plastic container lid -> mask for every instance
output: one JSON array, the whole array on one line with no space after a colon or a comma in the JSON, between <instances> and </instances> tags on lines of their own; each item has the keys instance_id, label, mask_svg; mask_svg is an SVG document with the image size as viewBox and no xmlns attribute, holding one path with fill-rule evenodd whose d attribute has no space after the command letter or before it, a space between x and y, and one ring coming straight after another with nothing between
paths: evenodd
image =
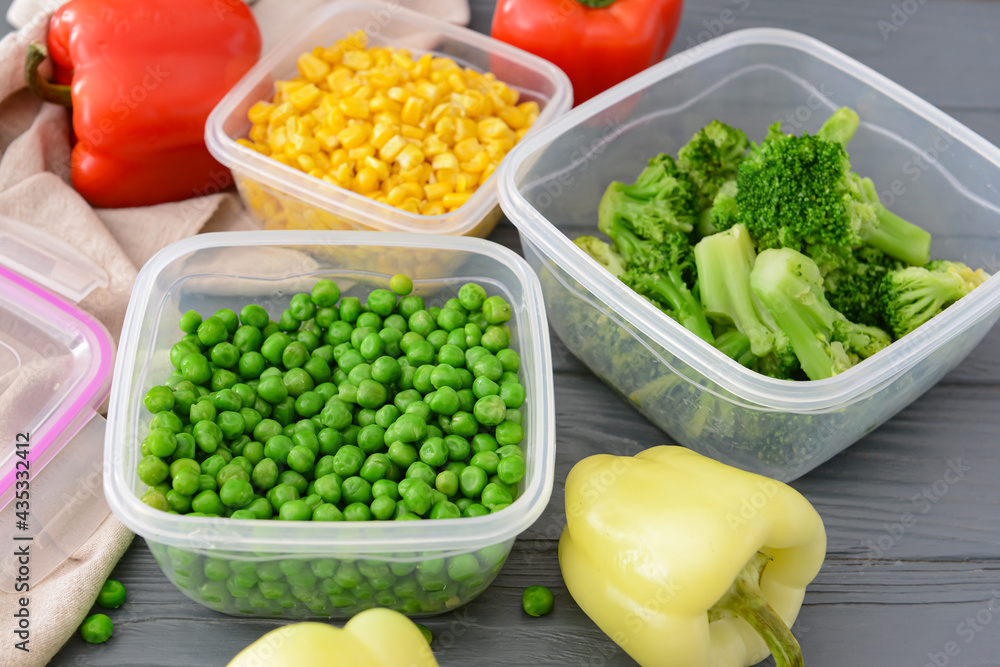
<instances>
[{"instance_id":1,"label":"plastic container lid","mask_svg":"<svg viewBox=\"0 0 1000 667\"><path fill-rule=\"evenodd\" d=\"M0 455L0 521L18 537L31 538L31 582L38 582L65 560L89 536L108 512L102 489L102 448L104 421L96 412L109 395L115 344L101 323L40 283L78 300L108 279L102 269L63 244L22 224L0 217L0 439L8 444ZM14 591L16 564L8 554L1 564L0 590Z\"/></svg>"}]
</instances>

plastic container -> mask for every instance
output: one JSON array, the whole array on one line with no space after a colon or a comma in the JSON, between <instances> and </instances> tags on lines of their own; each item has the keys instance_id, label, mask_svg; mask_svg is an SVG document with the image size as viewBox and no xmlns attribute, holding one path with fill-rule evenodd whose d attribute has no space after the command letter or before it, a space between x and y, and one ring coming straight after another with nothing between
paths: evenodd
<instances>
[{"instance_id":1,"label":"plastic container","mask_svg":"<svg viewBox=\"0 0 1000 667\"><path fill-rule=\"evenodd\" d=\"M97 411L109 395L115 345L103 325L74 304L96 286L107 281L103 271L67 246L20 223L0 217L0 438L6 445L0 458L0 519L15 541L0 559L0 591L21 594L52 572L86 541L109 512L102 490L102 457L104 420ZM30 554L30 576L26 578L18 554L21 546Z\"/></svg>"},{"instance_id":2,"label":"plastic container","mask_svg":"<svg viewBox=\"0 0 1000 667\"><path fill-rule=\"evenodd\" d=\"M752 140L761 140L769 124L783 120L786 131L816 131L835 108L846 105L858 111L863 123L849 147L856 171L873 178L889 208L933 233L932 257L954 259L995 273L1000 245L1000 150L916 96L850 58L812 38L782 30L754 29L735 32L673 57L576 108L513 150L500 174L500 205L520 231L525 257L541 277L551 325L572 352L632 405L683 445L727 463L783 480L792 480L834 456L909 404L963 359L998 319L1000 280L995 277L924 326L849 371L823 381L793 382L772 379L745 369L667 317L615 279L571 242L577 236L597 233L597 205L610 180L632 181L653 154L675 151L713 118L747 130Z\"/></svg>"},{"instance_id":3,"label":"plastic container","mask_svg":"<svg viewBox=\"0 0 1000 667\"><path fill-rule=\"evenodd\" d=\"M464 604L482 592L501 569L516 536L533 523L547 505L553 484L554 416L550 353L540 285L523 259L501 246L480 239L368 232L275 231L200 235L172 245L151 259L138 275L125 320L111 399L105 459L105 492L112 510L128 527L144 538L167 577L191 599L224 613L243 616L344 618L373 605L392 607L411 615L434 615ZM399 257L416 256L431 259L413 290L429 305L446 301L468 280L479 282L491 294L502 294L512 306L511 345L521 356L520 376L526 391L524 453L527 468L518 499L503 511L481 517L425 521L317 522L247 521L174 515L148 507L139 498L145 488L135 472L142 442L151 417L142 404L146 390L170 376L169 349L179 338L179 315L191 308L207 314L225 306L238 312L246 303L260 303L276 318L291 297L324 276L337 280L343 296L366 295L375 287L386 287ZM449 568L467 568L471 561L475 572L456 581L448 576Z\"/></svg>"},{"instance_id":4,"label":"plastic container","mask_svg":"<svg viewBox=\"0 0 1000 667\"><path fill-rule=\"evenodd\" d=\"M452 59L460 65L482 72L493 71L499 79L520 92L522 101L535 100L541 111L532 132L572 107L572 88L566 75L551 63L492 38L392 4L337 2L320 9L272 50L225 96L206 120L206 145L214 157L231 170L241 195L249 210L270 229L352 229L479 236L486 238L502 216L497 203L495 173L461 208L435 217L414 214L375 201L282 164L235 142L247 135L251 126L246 113L255 102L273 97L273 81L296 76L296 59L303 53L362 30L368 35L369 45L410 49L415 55L429 52Z\"/></svg>"}]
</instances>

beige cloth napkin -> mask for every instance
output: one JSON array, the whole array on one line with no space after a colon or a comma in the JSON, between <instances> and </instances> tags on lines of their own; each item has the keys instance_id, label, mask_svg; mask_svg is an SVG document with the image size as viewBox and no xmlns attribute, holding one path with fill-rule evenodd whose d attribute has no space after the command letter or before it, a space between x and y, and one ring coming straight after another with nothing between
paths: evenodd
<instances>
[{"instance_id":1,"label":"beige cloth napkin","mask_svg":"<svg viewBox=\"0 0 1000 667\"><path fill-rule=\"evenodd\" d=\"M79 305L103 322L115 340L119 338L130 293L139 268L162 247L199 232L256 229L261 226L250 217L232 191L192 200L138 209L99 210L91 208L69 185L69 120L65 109L38 102L24 86L23 66L27 44L45 39L49 14L63 3L59 0L16 0L7 17L20 30L0 40L0 214L33 226L76 247L106 271L109 285L90 293ZM41 582L31 582L31 629L30 654L12 648L11 620L18 601L15 595L0 594L0 628L6 638L0 645L0 665L29 667L46 664L72 635L91 608L97 592L131 542L133 535L112 514L71 558ZM252 4L262 30L265 51L325 0L258 0ZM468 0L391 0L387 9L404 6L461 24L469 22Z\"/></svg>"}]
</instances>

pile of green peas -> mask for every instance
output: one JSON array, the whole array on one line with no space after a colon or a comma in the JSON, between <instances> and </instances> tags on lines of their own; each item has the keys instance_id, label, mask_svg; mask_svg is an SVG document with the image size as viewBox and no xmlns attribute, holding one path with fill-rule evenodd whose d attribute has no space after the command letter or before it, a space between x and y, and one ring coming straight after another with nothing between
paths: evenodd
<instances>
[{"instance_id":1,"label":"pile of green peas","mask_svg":"<svg viewBox=\"0 0 1000 667\"><path fill-rule=\"evenodd\" d=\"M365 300L344 295L333 280L319 279L308 293L296 293L275 322L261 305L250 304L237 313L225 308L206 318L190 310L179 319L183 337L169 351L174 371L164 385L150 387L143 400L152 417L137 469L139 479L149 487L141 499L152 507L172 513L248 520L329 521L408 520L474 517L501 511L515 500L526 469L522 450L524 389L518 377L520 358L509 346L511 307L501 296L489 296L479 284L466 283L440 307L427 307L408 277L397 274L386 289L372 289Z\"/></svg>"}]
</instances>

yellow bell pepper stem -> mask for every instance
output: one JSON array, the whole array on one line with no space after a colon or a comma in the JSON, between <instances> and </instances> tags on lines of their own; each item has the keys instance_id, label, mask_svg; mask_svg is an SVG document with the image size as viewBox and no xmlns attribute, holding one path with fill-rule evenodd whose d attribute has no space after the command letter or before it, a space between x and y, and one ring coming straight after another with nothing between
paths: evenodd
<instances>
[{"instance_id":1,"label":"yellow bell pepper stem","mask_svg":"<svg viewBox=\"0 0 1000 667\"><path fill-rule=\"evenodd\" d=\"M419 628L402 613L383 608L372 608L355 616L342 628L315 622L305 622L283 626L264 635L233 658L227 667L352 667L360 665L367 667L439 667L429 645Z\"/></svg>"},{"instance_id":2,"label":"yellow bell pepper stem","mask_svg":"<svg viewBox=\"0 0 1000 667\"><path fill-rule=\"evenodd\" d=\"M819 571L825 557L826 537L822 520L810 503L791 487L771 479L733 468L681 447L654 447L631 458L597 454L577 463L566 478L566 526L559 543L559 562L567 589L586 614L642 667L747 667L763 660L771 651L781 667L801 667L800 651L789 630L800 610L806 587Z\"/></svg>"},{"instance_id":3,"label":"yellow bell pepper stem","mask_svg":"<svg viewBox=\"0 0 1000 667\"><path fill-rule=\"evenodd\" d=\"M786 624L768 603L760 589L760 581L764 568L773 559L758 551L738 576L728 591L709 611L709 620L712 621L732 615L743 619L763 638L775 660L776 667L803 667L803 660L800 645Z\"/></svg>"}]
</instances>

